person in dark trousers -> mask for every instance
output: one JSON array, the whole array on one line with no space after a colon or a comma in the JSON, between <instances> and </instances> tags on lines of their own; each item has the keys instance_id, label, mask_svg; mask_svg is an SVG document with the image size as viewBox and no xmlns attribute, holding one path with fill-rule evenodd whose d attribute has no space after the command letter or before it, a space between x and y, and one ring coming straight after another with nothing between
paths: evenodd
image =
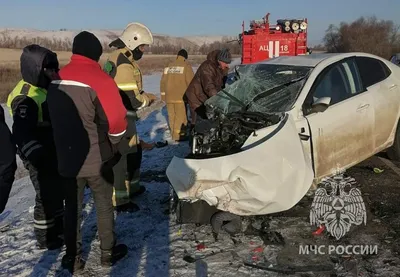
<instances>
[{"instance_id":1,"label":"person in dark trousers","mask_svg":"<svg viewBox=\"0 0 400 277\"><path fill-rule=\"evenodd\" d=\"M116 244L116 239L114 231L114 217L112 200L113 188L113 167L119 160L121 156L121 143L128 143L130 139L123 136L127 131L127 111L124 106L117 86L113 79L102 70L98 62L102 54L102 45L95 35L84 30L74 38L71 61L59 71L60 80L53 81L49 88L48 99L50 117L53 124L53 130L58 158L58 170L63 177L68 178L64 185L65 193L65 234L66 254L62 259L62 266L73 273L84 269L85 262L82 258L81 216L84 191L86 184L90 187L94 200L96 211L101 253L101 266L111 266L127 254L127 246L123 244Z\"/></svg>"},{"instance_id":2,"label":"person in dark trousers","mask_svg":"<svg viewBox=\"0 0 400 277\"><path fill-rule=\"evenodd\" d=\"M14 180L17 167L16 160L16 147L14 142L10 131L5 121L4 109L0 105L0 169L0 214L3 212L8 201L8 199Z\"/></svg>"},{"instance_id":3,"label":"person in dark trousers","mask_svg":"<svg viewBox=\"0 0 400 277\"><path fill-rule=\"evenodd\" d=\"M229 64L231 63L231 55L228 49L224 49L220 50L214 50L207 55L207 60L202 63L196 72L184 95L185 100L189 104L190 110L192 129L198 117L207 119L204 103L206 100L215 95L224 87L225 79L226 74L229 68Z\"/></svg>"},{"instance_id":4,"label":"person in dark trousers","mask_svg":"<svg viewBox=\"0 0 400 277\"><path fill-rule=\"evenodd\" d=\"M36 193L34 212L34 230L39 248L58 249L64 244L62 239L64 207L61 189L61 178L57 171L57 160L50 121L48 114L46 96L48 86L59 70L59 64L56 53L38 45L33 44L25 47L20 59L20 64L22 79L8 96L7 105L13 117L12 134L18 149L18 154L29 172L30 178Z\"/></svg>"}]
</instances>

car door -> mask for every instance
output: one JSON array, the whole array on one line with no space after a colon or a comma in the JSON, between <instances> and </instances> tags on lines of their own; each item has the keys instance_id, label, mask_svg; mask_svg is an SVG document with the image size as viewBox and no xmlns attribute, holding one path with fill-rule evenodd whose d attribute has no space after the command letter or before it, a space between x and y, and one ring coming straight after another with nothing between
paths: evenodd
<instances>
[{"instance_id":1,"label":"car door","mask_svg":"<svg viewBox=\"0 0 400 277\"><path fill-rule=\"evenodd\" d=\"M363 90L358 70L354 58L348 58L335 63L324 69L316 79L307 97L303 106L303 114L308 122L311 136L311 146L314 169L316 181L318 182L324 177L334 174L339 169L345 169L359 162L372 155L374 148L373 134L374 120L374 110L372 106L372 97L370 92ZM312 109L312 103L322 97L330 97L331 101L328 108L322 112L318 112Z\"/></svg>"},{"instance_id":2,"label":"car door","mask_svg":"<svg viewBox=\"0 0 400 277\"><path fill-rule=\"evenodd\" d=\"M387 148L395 138L390 136L396 128L400 104L400 90L397 83L398 81L393 78L391 70L380 60L369 57L356 57L356 60L364 88L367 92L371 92L372 100L372 107L374 110L375 117L374 132L373 134L375 142L375 153L379 152Z\"/></svg>"}]
</instances>

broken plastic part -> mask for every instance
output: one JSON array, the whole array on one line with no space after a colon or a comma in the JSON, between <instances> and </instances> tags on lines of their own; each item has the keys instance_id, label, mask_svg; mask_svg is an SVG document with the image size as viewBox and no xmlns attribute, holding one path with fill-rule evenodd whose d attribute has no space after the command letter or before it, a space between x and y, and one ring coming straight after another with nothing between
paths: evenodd
<instances>
[{"instance_id":1,"label":"broken plastic part","mask_svg":"<svg viewBox=\"0 0 400 277\"><path fill-rule=\"evenodd\" d=\"M317 230L312 233L314 235L321 235L325 229L326 227L324 225L320 225L322 226L319 226Z\"/></svg>"},{"instance_id":2,"label":"broken plastic part","mask_svg":"<svg viewBox=\"0 0 400 277\"><path fill-rule=\"evenodd\" d=\"M204 243L201 243L197 245L196 248L196 249L200 251L205 249L205 247Z\"/></svg>"}]
</instances>

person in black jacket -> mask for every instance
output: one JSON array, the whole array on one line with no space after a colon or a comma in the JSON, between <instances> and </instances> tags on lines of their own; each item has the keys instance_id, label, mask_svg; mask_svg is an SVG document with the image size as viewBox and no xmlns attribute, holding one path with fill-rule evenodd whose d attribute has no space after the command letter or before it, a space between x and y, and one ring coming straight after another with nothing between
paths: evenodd
<instances>
[{"instance_id":1,"label":"person in black jacket","mask_svg":"<svg viewBox=\"0 0 400 277\"><path fill-rule=\"evenodd\" d=\"M20 60L20 64L22 79L8 96L7 105L13 117L12 133L17 147L17 152L29 174L36 193L34 212L34 230L39 248L56 249L62 247L63 241L60 236L63 232L63 221L64 211L62 185L62 179L58 173L56 153L47 105L47 89L52 79L56 77L59 69L59 65L56 53L34 44L24 47Z\"/></svg>"},{"instance_id":2,"label":"person in black jacket","mask_svg":"<svg viewBox=\"0 0 400 277\"><path fill-rule=\"evenodd\" d=\"M5 121L4 111L2 107L0 106L0 163L0 214L3 212L8 201L8 199L14 180L17 167L16 160L16 147L12 139L11 133Z\"/></svg>"}]
</instances>

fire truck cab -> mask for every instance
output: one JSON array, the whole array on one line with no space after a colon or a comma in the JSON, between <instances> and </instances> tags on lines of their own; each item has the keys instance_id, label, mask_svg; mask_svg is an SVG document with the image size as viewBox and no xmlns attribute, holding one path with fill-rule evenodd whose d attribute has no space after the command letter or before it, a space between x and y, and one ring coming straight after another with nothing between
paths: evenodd
<instances>
[{"instance_id":1,"label":"fire truck cab","mask_svg":"<svg viewBox=\"0 0 400 277\"><path fill-rule=\"evenodd\" d=\"M270 25L269 20L270 12L261 20L254 20L250 21L250 30L245 31L244 26L244 21L242 25L243 29L241 34L239 34L239 42L242 48L242 52L241 63L244 64L252 63L280 56L293 56L309 54L310 52L307 46L307 19L278 19L276 25Z\"/></svg>"}]
</instances>

